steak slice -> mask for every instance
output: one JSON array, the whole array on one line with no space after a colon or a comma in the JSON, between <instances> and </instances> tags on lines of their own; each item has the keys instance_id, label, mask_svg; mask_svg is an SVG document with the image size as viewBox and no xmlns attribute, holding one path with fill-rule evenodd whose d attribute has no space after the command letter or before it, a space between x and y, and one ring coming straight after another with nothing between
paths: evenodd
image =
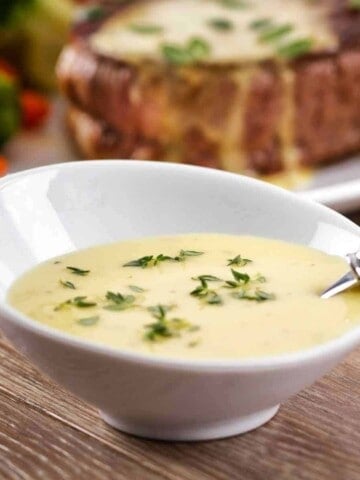
<instances>
[{"instance_id":1,"label":"steak slice","mask_svg":"<svg viewBox=\"0 0 360 480\"><path fill-rule=\"evenodd\" d=\"M350 8L348 0L320 0L313 2L315 19L319 20L317 43L324 46L287 60L276 58L266 46L255 47L253 60L248 56L242 59L244 52L237 54L237 61L224 61L219 55L227 52L215 45L212 57L196 62L179 65L159 59L159 51L150 51L149 58L130 57L132 45L125 42L133 37L127 31L132 25L127 18L142 20L136 9L150 4L167 8L165 0L136 0L132 2L125 1L120 8L112 1L105 2L106 12L104 19L84 28L76 27L73 42L64 48L59 60L57 70L60 86L71 103L70 124L76 141L87 157L120 157L157 159L211 166L231 171L263 175L292 170L304 165L313 166L333 161L360 150L360 9ZM183 0L189 6L207 4L213 0ZM307 0L293 0L292 6L308 4ZM154 35L146 33L148 42L154 42ZM180 0L170 0L179 9ZM286 0L268 0L276 5ZM242 19L238 11L233 18ZM124 39L124 45L118 44L120 38ZM143 24L137 23L136 29Z\"/></svg>"}]
</instances>

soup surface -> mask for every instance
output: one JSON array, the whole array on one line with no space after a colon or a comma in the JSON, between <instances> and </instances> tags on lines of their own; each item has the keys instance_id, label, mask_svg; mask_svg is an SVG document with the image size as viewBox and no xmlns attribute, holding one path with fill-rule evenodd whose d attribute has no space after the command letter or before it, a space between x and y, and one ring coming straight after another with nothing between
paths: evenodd
<instances>
[{"instance_id":1,"label":"soup surface","mask_svg":"<svg viewBox=\"0 0 360 480\"><path fill-rule=\"evenodd\" d=\"M349 269L346 262L338 257L333 257L307 247L263 238L214 234L193 234L145 239L99 246L69 254L43 263L25 274L14 283L8 294L8 302L28 316L40 322L74 335L114 347L161 356L196 358L237 358L267 356L302 350L329 340L360 324L360 290L356 289L328 300L320 299L319 293Z\"/></svg>"}]
</instances>

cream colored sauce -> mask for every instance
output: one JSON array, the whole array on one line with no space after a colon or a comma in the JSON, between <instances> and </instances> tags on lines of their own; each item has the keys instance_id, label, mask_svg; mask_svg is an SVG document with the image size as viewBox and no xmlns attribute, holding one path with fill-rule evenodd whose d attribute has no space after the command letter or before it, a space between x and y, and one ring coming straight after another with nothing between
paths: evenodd
<instances>
[{"instance_id":1,"label":"cream colored sauce","mask_svg":"<svg viewBox=\"0 0 360 480\"><path fill-rule=\"evenodd\" d=\"M360 323L359 288L328 300L319 299L319 293L348 269L345 261L306 247L263 238L214 234L194 234L188 235L136 240L91 248L42 263L18 279L7 294L9 303L28 316L47 325L85 339L118 348L167 357L202 358L231 358L260 357L302 350L335 338ZM231 269L248 274L252 279L259 273L266 278L266 282L253 284L248 293L256 288L275 295L275 298L261 302L232 298L232 292L240 290L224 288L224 282L208 282L208 286L216 291L223 301L222 305L212 305L190 294L201 282L191 279L200 275L212 275L225 280L233 280ZM144 338L145 326L157 321L146 308L158 304L173 305L173 309L167 313L169 319L177 317L196 327L196 331L186 328L179 330L179 336L151 341ZM184 262L166 261L155 266L144 268L122 266L127 262L148 255L164 254L175 257L181 249L203 252L203 255L187 257ZM135 296L134 307L119 311L110 311L103 308L110 303L105 298L107 290ZM57 311L56 306L76 296L84 296L98 304L94 307L82 308L71 305ZM244 266L227 266L227 260L240 255L253 261ZM100 317L95 325L83 326L78 323L79 319L95 317ZM67 265L91 271L85 276L79 276L68 270ZM69 289L60 284L60 280L73 282L77 290ZM139 293L131 291L130 284L145 290Z\"/></svg>"},{"instance_id":2,"label":"cream colored sauce","mask_svg":"<svg viewBox=\"0 0 360 480\"><path fill-rule=\"evenodd\" d=\"M311 37L314 41L313 51L333 50L337 48L338 42L327 19L329 6L324 2L311 2L307 0L247 0L248 8L227 8L218 0L157 0L146 2L129 8L108 20L90 39L91 46L98 53L118 59L125 59L129 61L162 60L161 46L164 42L184 45L190 37L201 37L211 46L211 55L203 60L204 63L250 62L263 60L274 57L274 47L272 42L259 42L256 32L248 26L260 18L271 18L277 25L290 23L295 29L285 37L287 41ZM161 26L163 30L157 34L139 34L128 27L133 24ZM229 20L235 27L225 32L208 27L208 21L215 18Z\"/></svg>"}]
</instances>

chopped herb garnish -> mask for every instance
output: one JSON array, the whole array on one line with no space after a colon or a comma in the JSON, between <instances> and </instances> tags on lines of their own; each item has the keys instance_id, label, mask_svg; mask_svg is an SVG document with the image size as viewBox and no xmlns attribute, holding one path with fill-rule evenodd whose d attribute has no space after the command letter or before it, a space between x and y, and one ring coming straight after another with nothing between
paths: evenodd
<instances>
[{"instance_id":1,"label":"chopped herb garnish","mask_svg":"<svg viewBox=\"0 0 360 480\"><path fill-rule=\"evenodd\" d=\"M54 261L53 264L59 264L62 262L60 261Z\"/></svg>"},{"instance_id":2,"label":"chopped herb garnish","mask_svg":"<svg viewBox=\"0 0 360 480\"><path fill-rule=\"evenodd\" d=\"M197 278L200 280L200 285L190 292L190 295L194 296L202 300L211 305L219 305L223 303L222 299L218 293L213 290L208 288L207 280L205 280L205 276L201 276ZM217 277L212 277L215 278ZM210 280L213 281L215 280Z\"/></svg>"},{"instance_id":3,"label":"chopped herb garnish","mask_svg":"<svg viewBox=\"0 0 360 480\"><path fill-rule=\"evenodd\" d=\"M90 317L82 318L75 322L83 326L92 326L96 324L99 320L99 316L94 316Z\"/></svg>"},{"instance_id":4,"label":"chopped herb garnish","mask_svg":"<svg viewBox=\"0 0 360 480\"><path fill-rule=\"evenodd\" d=\"M260 42L270 42L275 41L285 36L293 30L293 26L290 24L286 24L282 25L276 26L271 26L261 33L258 38Z\"/></svg>"},{"instance_id":5,"label":"chopped herb garnish","mask_svg":"<svg viewBox=\"0 0 360 480\"><path fill-rule=\"evenodd\" d=\"M251 29L256 30L262 30L266 28L268 28L272 26L272 20L269 18L260 18L251 22L249 26L250 26Z\"/></svg>"},{"instance_id":6,"label":"chopped herb garnish","mask_svg":"<svg viewBox=\"0 0 360 480\"><path fill-rule=\"evenodd\" d=\"M104 307L102 307L106 310L113 311L121 311L130 308L134 306L135 298L133 295L123 295L119 292L117 293L109 291L108 291L106 295L106 299L109 300L110 303Z\"/></svg>"},{"instance_id":7,"label":"chopped herb garnish","mask_svg":"<svg viewBox=\"0 0 360 480\"><path fill-rule=\"evenodd\" d=\"M70 281L66 281L60 280L60 283L63 287L75 290L76 289L75 285L71 282Z\"/></svg>"},{"instance_id":8,"label":"chopped herb garnish","mask_svg":"<svg viewBox=\"0 0 360 480\"><path fill-rule=\"evenodd\" d=\"M201 275L197 277L192 277L193 280L197 280L202 281L202 280L206 282L218 281L222 281L221 279L215 276L209 275Z\"/></svg>"},{"instance_id":9,"label":"chopped herb garnish","mask_svg":"<svg viewBox=\"0 0 360 480\"><path fill-rule=\"evenodd\" d=\"M145 292L145 289L142 288L138 286L134 285L129 285L129 290L130 288L133 292L140 293Z\"/></svg>"},{"instance_id":10,"label":"chopped herb garnish","mask_svg":"<svg viewBox=\"0 0 360 480\"><path fill-rule=\"evenodd\" d=\"M245 0L217 0L221 5L227 8L236 9L242 9L247 8L251 6L251 4L249 1Z\"/></svg>"},{"instance_id":11,"label":"chopped herb garnish","mask_svg":"<svg viewBox=\"0 0 360 480\"><path fill-rule=\"evenodd\" d=\"M186 257L192 257L201 255L205 252L200 252L189 250L181 250L177 256L173 257L164 254L160 254L156 256L152 255L142 257L138 259L130 261L123 265L125 267L139 267L144 268L148 267L155 266L163 262L169 261L172 262L181 262L186 260Z\"/></svg>"},{"instance_id":12,"label":"chopped herb garnish","mask_svg":"<svg viewBox=\"0 0 360 480\"><path fill-rule=\"evenodd\" d=\"M233 29L234 27L233 23L229 20L224 18L213 18L208 21L208 25L214 29L223 32L229 31Z\"/></svg>"},{"instance_id":13,"label":"chopped herb garnish","mask_svg":"<svg viewBox=\"0 0 360 480\"><path fill-rule=\"evenodd\" d=\"M238 291L233 293L232 296L237 299L243 300L247 300L259 302L263 302L269 300L273 300L276 298L274 294L270 293L257 289L253 294L243 289L243 290Z\"/></svg>"},{"instance_id":14,"label":"chopped herb garnish","mask_svg":"<svg viewBox=\"0 0 360 480\"><path fill-rule=\"evenodd\" d=\"M88 298L85 296L78 296L61 303L54 308L55 311L58 311L68 307L73 306L80 308L86 308L96 306L97 304L96 302L85 300Z\"/></svg>"},{"instance_id":15,"label":"chopped herb garnish","mask_svg":"<svg viewBox=\"0 0 360 480\"><path fill-rule=\"evenodd\" d=\"M187 344L187 345L189 348L193 348L197 346L198 344L199 346L200 340L201 339L197 339L197 340L192 341Z\"/></svg>"},{"instance_id":16,"label":"chopped herb garnish","mask_svg":"<svg viewBox=\"0 0 360 480\"><path fill-rule=\"evenodd\" d=\"M137 33L142 34L150 34L150 35L154 34L158 34L163 32L164 28L161 26L153 24L130 24L129 29Z\"/></svg>"},{"instance_id":17,"label":"chopped herb garnish","mask_svg":"<svg viewBox=\"0 0 360 480\"><path fill-rule=\"evenodd\" d=\"M157 321L153 323L145 325L146 333L145 331L144 339L151 342L161 341L170 338L179 336L181 331L185 331L192 332L195 326L183 319L177 318L172 318L170 319L166 318L167 314L174 306L159 305L148 307L148 310Z\"/></svg>"},{"instance_id":18,"label":"chopped herb garnish","mask_svg":"<svg viewBox=\"0 0 360 480\"><path fill-rule=\"evenodd\" d=\"M152 255L150 256L145 256L135 260L130 261L123 265L123 267L138 267L145 268L153 261L153 257Z\"/></svg>"},{"instance_id":19,"label":"chopped herb garnish","mask_svg":"<svg viewBox=\"0 0 360 480\"><path fill-rule=\"evenodd\" d=\"M185 46L180 45L171 43L165 43L161 45L161 50L164 58L167 62L178 65L183 65L193 63L202 60L210 54L211 48L209 44L204 40L198 37L194 37L189 40Z\"/></svg>"},{"instance_id":20,"label":"chopped herb garnish","mask_svg":"<svg viewBox=\"0 0 360 480\"><path fill-rule=\"evenodd\" d=\"M69 266L68 266L65 268L71 271L71 273L81 276L85 276L89 274L90 272L90 270L86 270L75 267Z\"/></svg>"},{"instance_id":21,"label":"chopped herb garnish","mask_svg":"<svg viewBox=\"0 0 360 480\"><path fill-rule=\"evenodd\" d=\"M230 265L238 266L242 267L247 265L248 263L252 263L252 260L246 258L242 258L241 255L238 255L232 259L228 259L227 267L228 266L232 266Z\"/></svg>"},{"instance_id":22,"label":"chopped herb garnish","mask_svg":"<svg viewBox=\"0 0 360 480\"><path fill-rule=\"evenodd\" d=\"M310 52L313 46L314 42L312 38L305 38L299 39L282 45L278 47L277 52L280 56L286 59L291 60Z\"/></svg>"}]
</instances>

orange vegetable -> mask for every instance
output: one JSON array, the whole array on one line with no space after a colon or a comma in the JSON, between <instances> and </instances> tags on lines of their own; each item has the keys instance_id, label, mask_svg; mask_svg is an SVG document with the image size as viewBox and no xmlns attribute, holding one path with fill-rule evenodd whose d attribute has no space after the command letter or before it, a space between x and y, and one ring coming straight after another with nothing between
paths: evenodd
<instances>
[{"instance_id":1,"label":"orange vegetable","mask_svg":"<svg viewBox=\"0 0 360 480\"><path fill-rule=\"evenodd\" d=\"M2 156L0 156L0 177L6 175L8 171L8 162L6 158Z\"/></svg>"},{"instance_id":2,"label":"orange vegetable","mask_svg":"<svg viewBox=\"0 0 360 480\"><path fill-rule=\"evenodd\" d=\"M44 123L48 116L50 109L50 105L48 99L42 95L36 92L29 90L25 90L21 92L20 99L22 114L22 124L24 128L35 128L40 126Z\"/></svg>"}]
</instances>

